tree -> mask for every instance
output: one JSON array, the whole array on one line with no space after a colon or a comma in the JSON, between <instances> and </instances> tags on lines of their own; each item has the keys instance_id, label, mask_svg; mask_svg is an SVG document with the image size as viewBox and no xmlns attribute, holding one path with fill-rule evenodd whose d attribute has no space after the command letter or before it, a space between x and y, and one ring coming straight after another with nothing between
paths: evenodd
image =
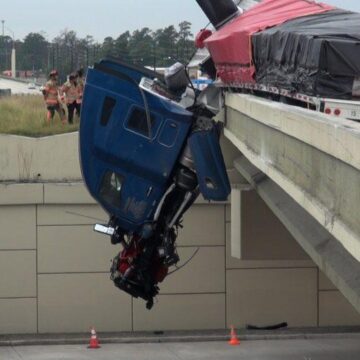
<instances>
[{"instance_id":1,"label":"tree","mask_svg":"<svg viewBox=\"0 0 360 360\"><path fill-rule=\"evenodd\" d=\"M42 34L38 33L29 33L25 38L22 44L20 43L19 55L18 57L19 61L18 65L20 69L27 70L43 70L47 69L48 59L48 43Z\"/></svg>"},{"instance_id":2,"label":"tree","mask_svg":"<svg viewBox=\"0 0 360 360\"><path fill-rule=\"evenodd\" d=\"M52 59L52 67L56 68L59 71L61 80L64 81L67 75L74 71L81 65L79 62L79 40L75 31L65 29L54 39L51 45Z\"/></svg>"},{"instance_id":3,"label":"tree","mask_svg":"<svg viewBox=\"0 0 360 360\"><path fill-rule=\"evenodd\" d=\"M13 41L11 37L7 36L0 36L0 66L1 70L9 70L11 66L10 62L10 58L11 50L13 45Z\"/></svg>"},{"instance_id":4,"label":"tree","mask_svg":"<svg viewBox=\"0 0 360 360\"><path fill-rule=\"evenodd\" d=\"M129 43L131 36L129 31L127 31L123 33L119 35L119 36L115 41L115 48L116 56L125 60L125 61L129 61L130 60L129 53Z\"/></svg>"},{"instance_id":5,"label":"tree","mask_svg":"<svg viewBox=\"0 0 360 360\"><path fill-rule=\"evenodd\" d=\"M75 31L65 29L50 42L46 41L46 33L30 33L21 41L14 41L18 53L17 60L19 69L26 70L41 70L47 73L54 68L59 71L62 82L67 75L81 67L87 67L105 57L116 56L125 61L146 66L167 66L177 60L186 62L194 48L191 30L191 23L184 21L179 24L179 31L172 25L153 31L147 27L131 32L127 31L114 38L110 36L106 37L101 44L95 41L91 34L79 39ZM10 55L14 40L8 36L0 37L0 70L10 69Z\"/></svg>"},{"instance_id":6,"label":"tree","mask_svg":"<svg viewBox=\"0 0 360 360\"><path fill-rule=\"evenodd\" d=\"M106 37L102 45L102 50L101 52L103 57L115 56L115 40L111 37Z\"/></svg>"},{"instance_id":7,"label":"tree","mask_svg":"<svg viewBox=\"0 0 360 360\"><path fill-rule=\"evenodd\" d=\"M79 66L77 67L81 67L88 66L96 61L93 56L93 51L91 51L95 43L94 39L91 35L87 35L85 38L81 39L78 40L79 53L78 56L79 57L77 62Z\"/></svg>"},{"instance_id":8,"label":"tree","mask_svg":"<svg viewBox=\"0 0 360 360\"><path fill-rule=\"evenodd\" d=\"M129 41L129 57L135 64L148 65L152 64L153 59L152 55L153 51L153 41L152 34L150 29L146 27L139 30L135 30L132 35Z\"/></svg>"},{"instance_id":9,"label":"tree","mask_svg":"<svg viewBox=\"0 0 360 360\"><path fill-rule=\"evenodd\" d=\"M178 34L174 26L172 25L162 29L158 29L154 34L154 38L156 49L156 55L158 59L158 64L161 66L167 66L174 62L177 58L177 46Z\"/></svg>"},{"instance_id":10,"label":"tree","mask_svg":"<svg viewBox=\"0 0 360 360\"><path fill-rule=\"evenodd\" d=\"M181 62L186 62L188 61L191 54L194 50L193 34L191 32L191 23L187 21L184 21L179 24L179 34L178 32L179 39L177 44L178 48L178 58L179 58Z\"/></svg>"}]
</instances>

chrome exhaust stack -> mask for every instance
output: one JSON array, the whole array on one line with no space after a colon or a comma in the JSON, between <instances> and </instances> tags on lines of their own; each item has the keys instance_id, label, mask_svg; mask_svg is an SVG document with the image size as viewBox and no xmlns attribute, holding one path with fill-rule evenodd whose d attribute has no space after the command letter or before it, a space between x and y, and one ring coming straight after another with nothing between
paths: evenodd
<instances>
[{"instance_id":1,"label":"chrome exhaust stack","mask_svg":"<svg viewBox=\"0 0 360 360\"><path fill-rule=\"evenodd\" d=\"M212 24L216 29L218 29L232 19L240 14L238 8L233 0L196 0L198 4L201 8Z\"/></svg>"}]
</instances>

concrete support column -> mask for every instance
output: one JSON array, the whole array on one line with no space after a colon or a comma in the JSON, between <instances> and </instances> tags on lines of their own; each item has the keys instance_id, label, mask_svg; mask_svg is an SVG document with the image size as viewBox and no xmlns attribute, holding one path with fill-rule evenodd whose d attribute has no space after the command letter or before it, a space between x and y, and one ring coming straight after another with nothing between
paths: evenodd
<instances>
[{"instance_id":1,"label":"concrete support column","mask_svg":"<svg viewBox=\"0 0 360 360\"><path fill-rule=\"evenodd\" d=\"M236 258L241 259L241 241L242 243L241 234L241 193L241 189L237 188L233 188L231 194L231 255Z\"/></svg>"},{"instance_id":2,"label":"concrete support column","mask_svg":"<svg viewBox=\"0 0 360 360\"><path fill-rule=\"evenodd\" d=\"M11 68L12 78L16 78L16 49L14 48L12 49L11 58Z\"/></svg>"}]
</instances>

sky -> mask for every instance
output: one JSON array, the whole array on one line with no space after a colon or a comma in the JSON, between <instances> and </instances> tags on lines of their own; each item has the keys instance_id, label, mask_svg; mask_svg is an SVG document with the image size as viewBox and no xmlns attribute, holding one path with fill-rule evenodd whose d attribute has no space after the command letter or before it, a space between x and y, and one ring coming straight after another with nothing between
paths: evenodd
<instances>
[{"instance_id":1,"label":"sky","mask_svg":"<svg viewBox=\"0 0 360 360\"><path fill-rule=\"evenodd\" d=\"M100 43L107 35L115 38L120 34L128 30L132 32L143 27L148 27L153 30L170 25L175 25L184 20L190 21L193 25L194 34L207 24L207 20L195 0L72 0L50 1L46 0L0 0L0 20L5 19L5 26L15 34L15 39L22 39L30 32L44 31L49 42L64 29L75 30L80 37L91 35ZM360 12L360 0L325 0L323 1L346 9ZM6 30L10 37L11 32Z\"/></svg>"}]
</instances>

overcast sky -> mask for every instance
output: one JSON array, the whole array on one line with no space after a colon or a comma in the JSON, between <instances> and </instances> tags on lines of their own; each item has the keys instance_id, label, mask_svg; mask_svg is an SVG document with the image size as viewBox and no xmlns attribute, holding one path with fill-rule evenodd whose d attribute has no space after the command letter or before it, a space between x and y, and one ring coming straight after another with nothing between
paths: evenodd
<instances>
[{"instance_id":1,"label":"overcast sky","mask_svg":"<svg viewBox=\"0 0 360 360\"><path fill-rule=\"evenodd\" d=\"M0 19L6 19L5 25L13 31L17 39L21 39L30 32L37 32L44 31L47 35L48 40L52 40L63 29L75 30L81 37L92 35L96 40L101 41L107 36L117 37L121 33L127 30L131 31L144 27L148 27L154 30L172 24L177 24L186 19L193 24L194 33L207 24L207 20L198 6L195 0L72 0L61 0L57 1L39 0L0 0ZM325 2L347 9L360 12L360 0L325 0Z\"/></svg>"}]
</instances>

